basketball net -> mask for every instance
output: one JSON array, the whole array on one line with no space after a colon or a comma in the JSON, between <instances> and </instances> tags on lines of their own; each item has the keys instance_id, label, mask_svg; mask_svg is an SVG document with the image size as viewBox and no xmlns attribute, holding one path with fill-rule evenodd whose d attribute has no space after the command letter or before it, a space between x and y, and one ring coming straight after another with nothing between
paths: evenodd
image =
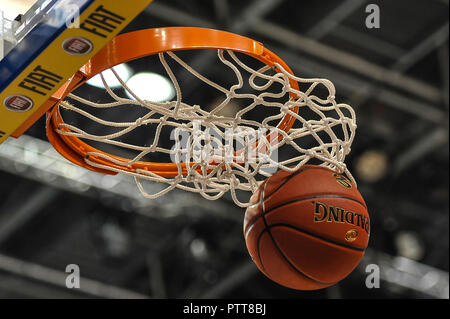
<instances>
[{"instance_id":1,"label":"basketball net","mask_svg":"<svg viewBox=\"0 0 450 319\"><path fill-rule=\"evenodd\" d=\"M266 66L256 70L245 64L234 52L218 49L218 59L236 76L236 84L226 88L210 80L192 68L173 52L159 53L159 60L173 83L176 93L176 100L161 103L143 100L130 89L113 68L111 70L124 88L133 98L124 98L115 94L102 75L102 80L108 94L115 102L100 104L70 93L68 97L76 101L77 106L67 100L60 101L58 109L73 112L103 127L115 128L115 133L104 135L95 135L74 124L61 123L55 130L59 135L76 137L88 141L94 141L137 152L137 156L125 160L100 152L88 152L84 158L85 163L93 167L116 173L123 173L134 177L140 192L147 198L157 198L176 188L201 194L205 199L216 200L229 191L237 206L248 207L248 203L238 198L237 191L254 192L263 180L279 170L294 172L313 159L320 164L346 176L356 182L344 162L346 156L350 151L356 128L355 111L348 104L338 104L335 99L335 87L329 80L300 78L293 75L276 62L273 68ZM210 111L198 105L189 105L183 102L180 85L166 58L174 61L198 79L223 94L223 101ZM137 163L146 156L155 153L169 154L177 169L171 174L161 174L145 169L129 169L130 165ZM146 113L132 121L123 122L105 120L86 111L86 107L111 111L125 105L132 105L142 108ZM157 131L146 146L124 142L121 138L138 128L153 126ZM248 113L257 107L264 107L277 112L260 122L246 118ZM231 101L238 99L250 101L233 116L224 116L219 113L229 106ZM168 127L172 129L174 140L172 148L162 147L160 131ZM154 194L146 190L143 181L157 182L166 186ZM288 146L296 153L288 159L280 160L277 155L280 148ZM279 122L288 115L296 120L287 132L278 126ZM239 93L248 84L255 93ZM291 86L292 80L302 85L302 91ZM327 91L326 97L320 98L316 90ZM314 118L306 118L304 114L312 112ZM245 82L242 72L248 72Z\"/></svg>"}]
</instances>

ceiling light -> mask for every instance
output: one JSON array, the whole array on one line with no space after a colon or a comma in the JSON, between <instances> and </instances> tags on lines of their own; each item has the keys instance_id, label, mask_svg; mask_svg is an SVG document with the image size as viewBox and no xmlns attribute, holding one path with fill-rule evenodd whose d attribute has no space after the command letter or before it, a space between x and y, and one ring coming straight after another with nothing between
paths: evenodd
<instances>
[{"instance_id":1,"label":"ceiling light","mask_svg":"<svg viewBox=\"0 0 450 319\"><path fill-rule=\"evenodd\" d=\"M175 90L171 81L165 77L161 75L154 73L146 72L144 73L139 73L131 77L126 83L132 92L141 99L154 102L162 102L171 100L175 95ZM135 99L134 98L127 90L127 94L131 99Z\"/></svg>"},{"instance_id":2,"label":"ceiling light","mask_svg":"<svg viewBox=\"0 0 450 319\"><path fill-rule=\"evenodd\" d=\"M380 181L388 172L389 167L388 163L388 159L387 155L383 151L377 150L368 150L362 154L357 160L355 169L357 174L360 179L366 182L373 183Z\"/></svg>"}]
</instances>

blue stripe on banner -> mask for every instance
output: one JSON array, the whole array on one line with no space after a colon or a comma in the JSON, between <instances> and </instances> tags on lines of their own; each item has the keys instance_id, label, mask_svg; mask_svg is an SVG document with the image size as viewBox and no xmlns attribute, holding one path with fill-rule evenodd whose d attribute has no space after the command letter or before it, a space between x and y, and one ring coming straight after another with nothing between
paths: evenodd
<instances>
[{"instance_id":1,"label":"blue stripe on banner","mask_svg":"<svg viewBox=\"0 0 450 319\"><path fill-rule=\"evenodd\" d=\"M67 29L66 21L69 17L63 14L65 7L70 6L69 11L76 6L79 8L79 14L82 14L94 0L68 0L56 5L49 11L48 16L52 18L40 23L27 34L24 39L17 44L0 62L0 92L2 92L14 79L20 75L22 71L36 59L63 31Z\"/></svg>"}]
</instances>

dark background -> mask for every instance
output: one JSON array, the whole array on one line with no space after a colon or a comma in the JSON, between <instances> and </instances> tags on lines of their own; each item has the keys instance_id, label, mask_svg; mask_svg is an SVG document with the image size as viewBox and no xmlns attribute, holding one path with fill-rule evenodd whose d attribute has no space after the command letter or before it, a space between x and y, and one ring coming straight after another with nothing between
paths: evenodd
<instances>
[{"instance_id":1,"label":"dark background","mask_svg":"<svg viewBox=\"0 0 450 319\"><path fill-rule=\"evenodd\" d=\"M357 135L347 162L367 203L371 217L372 231L369 247L361 264L349 277L331 288L310 292L295 291L275 284L259 272L248 255L242 233L243 209L235 207L228 195L213 203L196 195L176 190L156 201L141 198L133 181L127 177L110 178L73 168L52 151L46 141L43 118L20 140L10 140L0 148L0 298L132 298L136 297L175 298L449 298L449 231L448 62L448 0L346 1L242 0L156 0L128 26L124 32L160 26L201 26L231 31L256 39L284 59L297 75L304 77L322 77L330 79L336 85L339 101L352 105L357 113ZM65 289L65 269L68 264L78 264L81 269L81 290ZM375 2L380 8L382 26L378 29L367 29L365 6ZM379 264L382 282L379 289L366 289L366 265ZM203 59L191 59L192 65L214 78L221 79L225 76ZM212 103L211 96L187 87L186 98L194 97L202 104Z\"/></svg>"}]
</instances>

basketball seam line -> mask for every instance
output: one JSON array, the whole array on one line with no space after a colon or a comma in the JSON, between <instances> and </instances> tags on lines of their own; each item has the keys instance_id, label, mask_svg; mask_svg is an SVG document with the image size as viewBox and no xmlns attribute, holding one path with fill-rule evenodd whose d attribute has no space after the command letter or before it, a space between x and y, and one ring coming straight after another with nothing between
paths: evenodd
<instances>
[{"instance_id":1,"label":"basketball seam line","mask_svg":"<svg viewBox=\"0 0 450 319\"><path fill-rule=\"evenodd\" d=\"M324 195L319 195L311 196L293 200L274 207L269 210L266 213L264 205L264 200L261 200L264 196L261 196L260 203L261 206L263 211L261 215L254 219L247 227L246 235L248 232L257 221L261 218L265 218L265 214L266 215L271 212L284 206L297 202L318 198L341 198L351 200L356 202L360 204L363 208L367 209L364 204L363 204L359 201L350 197L343 196L339 195L326 194ZM264 187L264 189L266 185L265 183ZM264 191L263 191L262 195L263 195Z\"/></svg>"},{"instance_id":2,"label":"basketball seam line","mask_svg":"<svg viewBox=\"0 0 450 319\"><path fill-rule=\"evenodd\" d=\"M268 228L272 228L277 226L281 226L295 229L297 231L301 232L310 236L327 242L346 248L357 251L363 252L366 250L365 249L354 247L341 243L334 241L316 234L307 231L292 225L281 223L277 223L279 224L272 224L268 226Z\"/></svg>"},{"instance_id":3,"label":"basketball seam line","mask_svg":"<svg viewBox=\"0 0 450 319\"><path fill-rule=\"evenodd\" d=\"M294 177L309 169L313 169L311 167L307 166L301 168L293 174L290 175L286 177L284 181L273 191L269 194L268 193L266 198L262 197L264 201L271 197L272 196Z\"/></svg>"},{"instance_id":4,"label":"basketball seam line","mask_svg":"<svg viewBox=\"0 0 450 319\"><path fill-rule=\"evenodd\" d=\"M260 246L260 240L262 237L262 235L266 229L275 247L282 257L291 268L296 272L307 279L308 279L314 282L325 285L331 285L335 283L336 282L328 283L319 281L311 277L304 273L295 266L290 261L285 255L280 248L274 239L269 227L265 218L264 210L264 206L262 206L263 208L263 219L265 226L266 226L264 231L259 235L257 243L258 254L261 265L264 270L265 270L260 253L259 244ZM267 183L264 186L261 196L261 200L262 199L264 199L264 194ZM263 204L264 204L264 200L263 200Z\"/></svg>"}]
</instances>

